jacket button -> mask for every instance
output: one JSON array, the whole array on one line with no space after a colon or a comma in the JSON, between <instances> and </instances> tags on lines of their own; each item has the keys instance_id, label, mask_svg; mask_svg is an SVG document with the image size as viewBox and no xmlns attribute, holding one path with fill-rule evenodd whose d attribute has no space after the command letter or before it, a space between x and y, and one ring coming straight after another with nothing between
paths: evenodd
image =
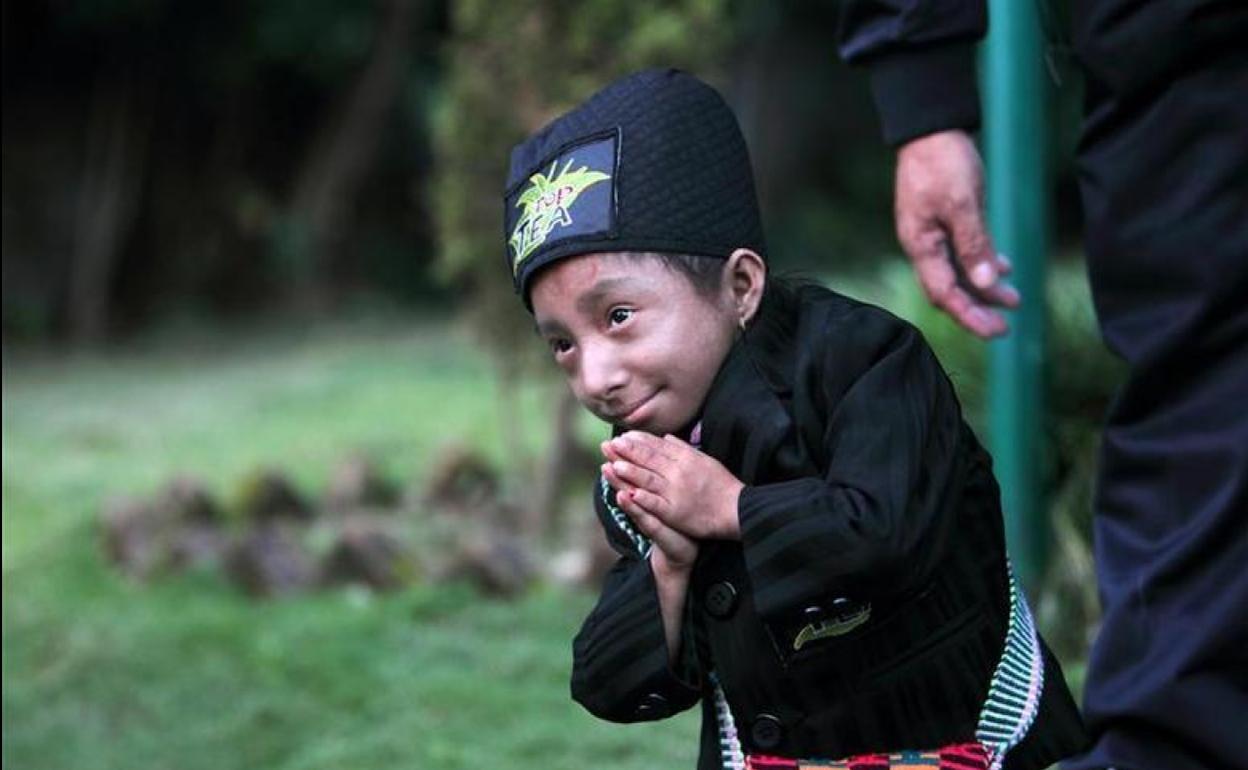
<instances>
[{"instance_id":1,"label":"jacket button","mask_svg":"<svg viewBox=\"0 0 1248 770\"><path fill-rule=\"evenodd\" d=\"M735 609L737 602L737 590L729 581L719 581L710 586L705 595L705 603L707 611L714 617L718 619L724 619L730 616Z\"/></svg>"},{"instance_id":2,"label":"jacket button","mask_svg":"<svg viewBox=\"0 0 1248 770\"><path fill-rule=\"evenodd\" d=\"M658 693L650 693L644 697L636 710L637 717L645 719L658 719L669 715L668 701L664 696Z\"/></svg>"},{"instance_id":3,"label":"jacket button","mask_svg":"<svg viewBox=\"0 0 1248 770\"><path fill-rule=\"evenodd\" d=\"M826 614L825 610L819 606L808 606L803 611L804 620L809 624L816 624L820 622L825 618Z\"/></svg>"},{"instance_id":4,"label":"jacket button","mask_svg":"<svg viewBox=\"0 0 1248 770\"><path fill-rule=\"evenodd\" d=\"M773 749L780 744L783 734L783 726L778 718L770 714L761 714L755 718L751 726L751 737L755 745L762 749Z\"/></svg>"}]
</instances>

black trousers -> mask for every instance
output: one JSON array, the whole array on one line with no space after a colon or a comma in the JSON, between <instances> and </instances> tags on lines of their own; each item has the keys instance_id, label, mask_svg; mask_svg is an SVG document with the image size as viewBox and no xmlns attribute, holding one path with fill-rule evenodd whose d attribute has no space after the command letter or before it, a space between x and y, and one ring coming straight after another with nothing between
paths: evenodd
<instances>
[{"instance_id":1,"label":"black trousers","mask_svg":"<svg viewBox=\"0 0 1248 770\"><path fill-rule=\"evenodd\" d=\"M1244 38L1221 33L1209 41L1181 40L1179 28L1150 51L1135 38L1134 49L1088 46L1088 103L1079 161L1093 297L1105 343L1129 363L1129 377L1110 412L1104 436L1094 521L1096 560L1104 621L1092 653L1085 695L1085 716L1095 742L1089 753L1066 764L1068 768L1219 770L1248 767L1248 60ZM1130 54L1165 56L1164 50L1185 52L1160 66L1143 62L1133 69Z\"/></svg>"}]
</instances>

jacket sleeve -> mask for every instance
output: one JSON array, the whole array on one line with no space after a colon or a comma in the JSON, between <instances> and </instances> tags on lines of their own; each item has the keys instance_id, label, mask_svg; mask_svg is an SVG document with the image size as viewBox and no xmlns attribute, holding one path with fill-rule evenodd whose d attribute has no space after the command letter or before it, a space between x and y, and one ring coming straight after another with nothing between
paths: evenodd
<instances>
[{"instance_id":1,"label":"jacket sleeve","mask_svg":"<svg viewBox=\"0 0 1248 770\"><path fill-rule=\"evenodd\" d=\"M952 128L973 129L979 126L980 114L975 65L975 43L983 36L987 26L986 0L843 0L840 4L837 36L839 53L846 62L867 66L885 141L896 146L923 135Z\"/></svg>"},{"instance_id":2,"label":"jacket sleeve","mask_svg":"<svg viewBox=\"0 0 1248 770\"><path fill-rule=\"evenodd\" d=\"M595 508L611 545L621 556L606 577L601 596L573 642L574 661L571 685L572 697L594 715L617 723L658 720L690 707L699 700L700 690L691 680L695 678L691 638L687 621L682 631L680 674L670 664L655 580L649 561L650 543L615 505L613 490L600 478L595 490Z\"/></svg>"},{"instance_id":3,"label":"jacket sleeve","mask_svg":"<svg viewBox=\"0 0 1248 770\"><path fill-rule=\"evenodd\" d=\"M781 621L827 595L863 600L894 597L922 581L938 561L961 489L961 415L952 387L918 330L879 309L863 306L824 332L828 348L813 365L820 387L816 391L826 418L819 455L825 475L745 487L738 502L743 549L757 611L767 621Z\"/></svg>"}]
</instances>

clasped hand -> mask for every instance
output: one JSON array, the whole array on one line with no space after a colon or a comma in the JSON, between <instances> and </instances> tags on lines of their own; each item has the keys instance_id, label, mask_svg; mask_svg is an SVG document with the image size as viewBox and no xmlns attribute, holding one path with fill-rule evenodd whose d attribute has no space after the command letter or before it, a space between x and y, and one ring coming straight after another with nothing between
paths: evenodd
<instances>
[{"instance_id":1,"label":"clasped hand","mask_svg":"<svg viewBox=\"0 0 1248 770\"><path fill-rule=\"evenodd\" d=\"M616 491L617 503L662 552L672 567L692 566L697 552L697 539L740 539L737 503L743 484L718 461L672 435L660 437L637 431L631 431L602 443L601 448L606 461L602 466L602 474Z\"/></svg>"}]
</instances>

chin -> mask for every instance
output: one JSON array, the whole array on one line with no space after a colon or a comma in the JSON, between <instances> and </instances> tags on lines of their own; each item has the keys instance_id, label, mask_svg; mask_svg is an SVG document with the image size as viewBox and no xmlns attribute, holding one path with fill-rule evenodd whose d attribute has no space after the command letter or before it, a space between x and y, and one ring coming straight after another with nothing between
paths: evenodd
<instances>
[{"instance_id":1,"label":"chin","mask_svg":"<svg viewBox=\"0 0 1248 770\"><path fill-rule=\"evenodd\" d=\"M655 398L641 409L636 419L615 421L614 424L621 430L635 430L659 436L676 433L688 425L696 414L696 410L686 415L686 410L681 405L672 403L671 394L659 392Z\"/></svg>"},{"instance_id":2,"label":"chin","mask_svg":"<svg viewBox=\"0 0 1248 770\"><path fill-rule=\"evenodd\" d=\"M692 417L681 420L657 416L653 418L642 420L630 425L620 425L627 430L637 430L660 436L668 434L675 434L680 430L685 427Z\"/></svg>"},{"instance_id":3,"label":"chin","mask_svg":"<svg viewBox=\"0 0 1248 770\"><path fill-rule=\"evenodd\" d=\"M668 430L665 428L666 422L659 416L653 416L631 421L622 420L614 421L613 424L622 431L639 431L657 435L663 435Z\"/></svg>"},{"instance_id":4,"label":"chin","mask_svg":"<svg viewBox=\"0 0 1248 770\"><path fill-rule=\"evenodd\" d=\"M633 431L638 431L655 435L662 435L667 432L650 421L626 422L614 422L613 425L622 432Z\"/></svg>"}]
</instances>

